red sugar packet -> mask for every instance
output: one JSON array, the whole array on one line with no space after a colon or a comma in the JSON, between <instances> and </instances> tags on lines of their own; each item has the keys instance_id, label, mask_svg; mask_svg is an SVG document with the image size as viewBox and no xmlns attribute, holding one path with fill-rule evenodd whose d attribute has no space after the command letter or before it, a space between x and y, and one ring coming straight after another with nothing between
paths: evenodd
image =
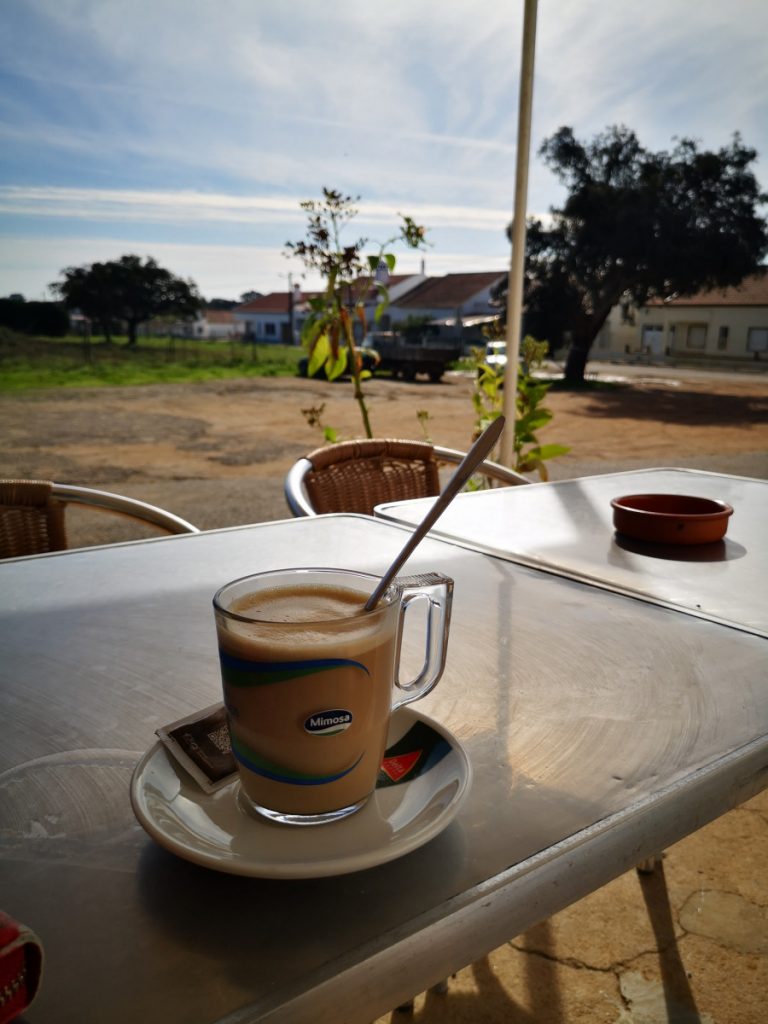
<instances>
[{"instance_id":1,"label":"red sugar packet","mask_svg":"<svg viewBox=\"0 0 768 1024\"><path fill-rule=\"evenodd\" d=\"M0 1024L9 1024L30 1006L38 990L42 974L43 952L40 941L31 930L0 910Z\"/></svg>"}]
</instances>

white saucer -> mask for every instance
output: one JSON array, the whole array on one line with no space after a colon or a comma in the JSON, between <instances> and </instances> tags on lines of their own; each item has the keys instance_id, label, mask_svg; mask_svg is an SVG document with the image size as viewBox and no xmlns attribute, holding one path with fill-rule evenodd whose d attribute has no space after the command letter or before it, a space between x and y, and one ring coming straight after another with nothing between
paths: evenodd
<instances>
[{"instance_id":1,"label":"white saucer","mask_svg":"<svg viewBox=\"0 0 768 1024\"><path fill-rule=\"evenodd\" d=\"M454 736L440 724L405 706L392 715L387 745L388 749L419 722L432 728L448 745L440 759L412 780L379 788L363 809L346 819L327 825L300 827L274 824L257 818L242 808L237 797L240 784L236 781L212 794L205 794L159 742L146 752L136 767L131 782L131 803L139 823L160 845L187 860L218 871L247 876L289 879L330 876L366 869L407 854L439 834L452 821L468 791L472 777L468 756Z\"/></svg>"}]
</instances>

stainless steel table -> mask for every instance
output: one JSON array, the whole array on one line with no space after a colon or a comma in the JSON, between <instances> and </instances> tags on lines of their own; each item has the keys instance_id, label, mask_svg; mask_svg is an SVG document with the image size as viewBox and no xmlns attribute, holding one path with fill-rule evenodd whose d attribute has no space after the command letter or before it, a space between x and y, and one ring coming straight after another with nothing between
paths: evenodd
<instances>
[{"instance_id":1,"label":"stainless steel table","mask_svg":"<svg viewBox=\"0 0 768 1024\"><path fill-rule=\"evenodd\" d=\"M768 709L765 698L766 640L758 635L429 538L409 562L408 571L443 570L457 581L448 672L434 693L419 705L461 739L474 767L473 789L456 818L437 838L399 860L357 873L314 880L280 881L222 875L175 858L146 836L132 816L127 793L132 770L159 726L216 701L220 690L210 598L220 583L248 572L289 565L334 563L381 572L404 542L406 528L364 517L331 515L0 563L0 907L38 931L48 956L41 994L27 1017L31 1024L258 1022L367 1022L753 795L765 785L768 765Z\"/></svg>"},{"instance_id":2,"label":"stainless steel table","mask_svg":"<svg viewBox=\"0 0 768 1024\"><path fill-rule=\"evenodd\" d=\"M436 524L432 534L497 556L666 605L768 636L768 546L765 527L768 522L768 481L685 469L651 469L460 494ZM712 545L686 547L640 543L613 532L611 498L634 493L690 494L724 500L735 508L724 540ZM421 520L434 498L381 504L375 514L386 520L412 526Z\"/></svg>"}]
</instances>

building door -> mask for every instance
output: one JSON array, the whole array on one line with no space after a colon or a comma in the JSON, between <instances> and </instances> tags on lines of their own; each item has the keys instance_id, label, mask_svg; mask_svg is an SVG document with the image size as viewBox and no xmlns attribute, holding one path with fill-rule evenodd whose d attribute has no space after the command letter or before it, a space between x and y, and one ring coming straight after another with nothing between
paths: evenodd
<instances>
[{"instance_id":1,"label":"building door","mask_svg":"<svg viewBox=\"0 0 768 1024\"><path fill-rule=\"evenodd\" d=\"M643 325L642 330L642 338L641 343L642 351L652 357L661 357L664 355L663 334L663 329L661 325Z\"/></svg>"},{"instance_id":2,"label":"building door","mask_svg":"<svg viewBox=\"0 0 768 1024\"><path fill-rule=\"evenodd\" d=\"M707 324L689 324L687 328L686 341L686 348L702 350L706 349L707 328Z\"/></svg>"}]
</instances>

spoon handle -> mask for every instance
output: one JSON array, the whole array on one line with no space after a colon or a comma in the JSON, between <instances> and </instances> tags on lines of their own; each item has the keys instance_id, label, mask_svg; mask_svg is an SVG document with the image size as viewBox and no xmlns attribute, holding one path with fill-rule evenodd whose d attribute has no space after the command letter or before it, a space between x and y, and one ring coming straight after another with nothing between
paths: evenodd
<instances>
[{"instance_id":1,"label":"spoon handle","mask_svg":"<svg viewBox=\"0 0 768 1024\"><path fill-rule=\"evenodd\" d=\"M470 448L448 481L443 490L423 519L418 525L403 548L382 578L365 604L365 610L373 609L404 563L484 459L491 451L499 439L505 424L505 417L500 414L485 430Z\"/></svg>"}]
</instances>

